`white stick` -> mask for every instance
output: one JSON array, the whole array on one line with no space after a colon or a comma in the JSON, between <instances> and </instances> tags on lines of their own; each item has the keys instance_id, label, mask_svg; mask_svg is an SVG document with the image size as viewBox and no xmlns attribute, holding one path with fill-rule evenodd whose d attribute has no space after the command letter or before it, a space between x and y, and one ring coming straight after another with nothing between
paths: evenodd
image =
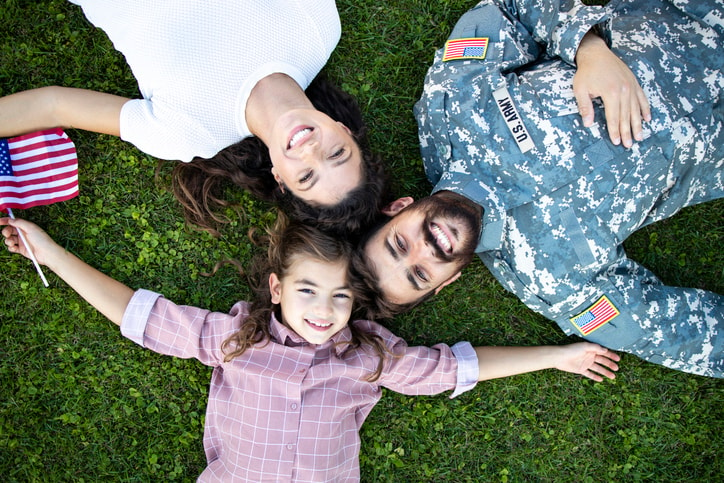
<instances>
[{"instance_id":1,"label":"white stick","mask_svg":"<svg viewBox=\"0 0 724 483\"><path fill-rule=\"evenodd\" d=\"M35 266L36 270L41 278L45 287L49 287L47 280L43 273L39 264L35 256L25 238L21 230L17 229L18 234L26 249L32 261ZM10 219L15 219L12 209L8 208L7 209Z\"/></svg>"}]
</instances>

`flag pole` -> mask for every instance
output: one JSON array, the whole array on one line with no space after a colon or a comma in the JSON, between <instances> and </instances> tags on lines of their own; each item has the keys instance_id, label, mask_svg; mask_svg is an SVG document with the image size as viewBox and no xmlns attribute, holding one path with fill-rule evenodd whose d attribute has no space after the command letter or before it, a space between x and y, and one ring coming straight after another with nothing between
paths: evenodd
<instances>
[{"instance_id":1,"label":"flag pole","mask_svg":"<svg viewBox=\"0 0 724 483\"><path fill-rule=\"evenodd\" d=\"M49 287L49 285L34 254L20 229L16 229L21 240L25 246L30 258L35 266L37 272L42 280L45 287ZM8 207L7 210L8 214L11 219L15 219L12 209Z\"/></svg>"}]
</instances>

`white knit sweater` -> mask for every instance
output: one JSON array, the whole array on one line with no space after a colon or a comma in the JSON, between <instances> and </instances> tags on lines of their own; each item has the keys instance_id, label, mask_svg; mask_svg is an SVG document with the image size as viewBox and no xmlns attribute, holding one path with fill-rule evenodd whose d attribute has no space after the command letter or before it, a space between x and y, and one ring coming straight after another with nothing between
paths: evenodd
<instances>
[{"instance_id":1,"label":"white knit sweater","mask_svg":"<svg viewBox=\"0 0 724 483\"><path fill-rule=\"evenodd\" d=\"M324 66L340 38L341 26L334 0L123 0L70 0L81 6L88 20L106 32L117 50L123 53L137 80L143 98L131 101L123 105L120 122L121 138L136 145L140 150L159 158L189 161L196 156L210 158L222 149L250 135L244 115L248 95L258 80L274 72L286 73L305 89Z\"/></svg>"}]
</instances>

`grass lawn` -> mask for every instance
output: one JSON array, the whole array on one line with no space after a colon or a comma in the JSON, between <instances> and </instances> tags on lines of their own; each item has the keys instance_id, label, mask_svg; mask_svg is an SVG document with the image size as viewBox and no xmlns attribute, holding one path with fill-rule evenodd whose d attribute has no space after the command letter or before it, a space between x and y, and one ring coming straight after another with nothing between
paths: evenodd
<instances>
[{"instance_id":1,"label":"grass lawn","mask_svg":"<svg viewBox=\"0 0 724 483\"><path fill-rule=\"evenodd\" d=\"M618 379L599 384L553 370L484 383L453 401L445 397L408 397L387 392L362 429L362 481L423 482L505 481L578 482L619 481L724 482L724 382L665 369L624 354ZM194 361L173 359L143 350L119 335L118 330L47 270L50 287L45 289L30 262L0 249L0 473L8 481L193 481L206 465L201 440L210 369ZM273 218L268 206L239 194L246 215L225 227L219 240L186 227L174 199L167 190L168 166L154 179L157 161L113 137L68 130L79 151L81 196L68 202L15 213L42 225L56 240L92 265L127 284L159 291L174 301L224 311L249 295L245 282L229 267L212 277L203 276L219 259L232 257L246 262L256 250L245 237L249 227L267 225ZM412 106L420 94L424 72L459 16L474 4L474 0L389 0L385 2L338 0L344 34L326 72L360 100L370 125L373 145L388 161L398 195L424 196L430 189L420 161ZM51 84L89 88L134 97L137 87L124 61L101 31L94 29L75 6L61 0L4 0L0 15L0 95ZM464 338L476 345L562 344L569 341L554 323L532 313L501 287L478 261L436 299L393 322L393 329L414 344L453 343ZM636 234L625 244L629 253L671 284L696 286L724 294L724 200L692 208Z\"/></svg>"}]
</instances>

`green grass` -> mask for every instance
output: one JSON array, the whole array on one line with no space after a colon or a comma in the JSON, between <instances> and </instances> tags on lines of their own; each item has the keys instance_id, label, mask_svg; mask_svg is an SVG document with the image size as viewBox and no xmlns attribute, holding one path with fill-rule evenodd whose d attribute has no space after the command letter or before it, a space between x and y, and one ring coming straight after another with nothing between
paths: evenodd
<instances>
[{"instance_id":1,"label":"green grass","mask_svg":"<svg viewBox=\"0 0 724 483\"><path fill-rule=\"evenodd\" d=\"M724 382L668 370L624 355L617 380L596 384L573 375L550 371L488 382L452 401L445 397L409 397L387 392L363 428L362 481L426 482L499 481L581 482L616 481L724 481ZM199 363L160 356L137 347L47 270L50 288L44 288L30 262L0 250L0 452L0 473L8 481L193 481L205 466L201 437L210 371ZM247 229L270 222L269 207L240 195L247 216L226 227L218 240L184 226L176 203L163 186L169 170L164 168L160 183L153 178L156 161L112 137L69 130L79 152L81 196L68 202L15 213L45 227L61 244L101 270L131 286L158 290L175 301L223 311L250 294L242 279L230 267L211 278L200 275L225 256L248 260L255 251L246 238ZM381 2L339 0L344 34L327 72L360 99L372 130L372 142L390 164L397 193L423 196L429 192L419 156L412 106L421 92L423 75L456 19L475 2L396 0ZM123 59L101 33L90 26L76 7L65 2L5 0L0 12L0 95L49 84L91 88L131 96L137 95L135 83ZM559 344L569 341L553 323L530 312L495 281L480 263L475 262L459 280L436 299L394 322L394 330L417 345L468 339L475 344ZM626 244L628 252L670 283L724 292L724 200L693 208L636 234Z\"/></svg>"}]
</instances>

